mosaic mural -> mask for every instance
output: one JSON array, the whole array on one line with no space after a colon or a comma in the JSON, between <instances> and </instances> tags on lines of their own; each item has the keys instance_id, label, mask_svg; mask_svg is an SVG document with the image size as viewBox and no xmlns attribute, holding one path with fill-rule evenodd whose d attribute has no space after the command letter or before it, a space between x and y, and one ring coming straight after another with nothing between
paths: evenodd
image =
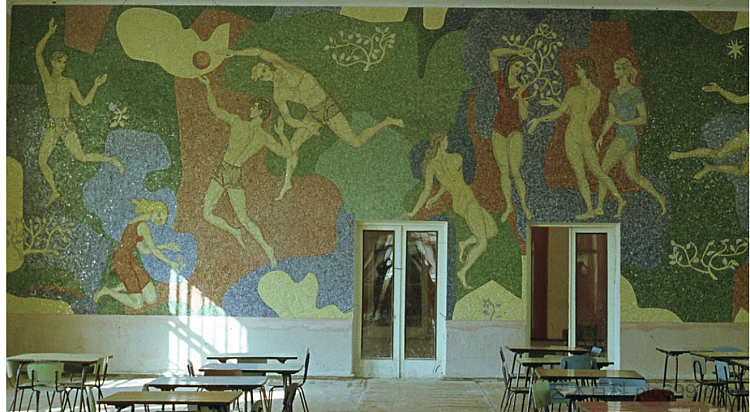
<instances>
[{"instance_id":1,"label":"mosaic mural","mask_svg":"<svg viewBox=\"0 0 750 412\"><path fill-rule=\"evenodd\" d=\"M748 322L748 14L585 10L248 7L13 6L11 14L7 130L7 311L13 313L136 314L330 318L352 317L355 220L439 220L449 222L449 319L523 320L522 280L529 222L618 222L622 237L622 308L624 321Z\"/></svg>"}]
</instances>

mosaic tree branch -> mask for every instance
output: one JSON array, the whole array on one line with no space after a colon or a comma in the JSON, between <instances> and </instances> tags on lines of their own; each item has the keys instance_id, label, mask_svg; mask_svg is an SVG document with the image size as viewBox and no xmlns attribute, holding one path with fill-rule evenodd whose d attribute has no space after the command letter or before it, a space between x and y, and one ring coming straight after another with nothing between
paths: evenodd
<instances>
[{"instance_id":1,"label":"mosaic tree branch","mask_svg":"<svg viewBox=\"0 0 750 412\"><path fill-rule=\"evenodd\" d=\"M6 225L8 238L6 243L22 255L40 254L44 255L51 254L59 257L59 248L68 242L69 237L72 233L72 228L74 224L65 220L57 221L51 217L36 217L25 222L23 219L15 219L11 221L7 221Z\"/></svg>"},{"instance_id":2,"label":"mosaic tree branch","mask_svg":"<svg viewBox=\"0 0 750 412\"><path fill-rule=\"evenodd\" d=\"M541 23L535 30L534 34L523 41L521 35L502 36L502 40L509 46L520 49L530 49L534 51L528 61L526 69L528 73L533 73L533 78L527 74L523 77L534 91L531 97L538 97L542 101L550 101L557 106L561 101L562 89L559 81L551 78L553 76L560 76L557 66L557 53L563 42L557 40L557 34L545 23Z\"/></svg>"},{"instance_id":3,"label":"mosaic tree branch","mask_svg":"<svg viewBox=\"0 0 750 412\"><path fill-rule=\"evenodd\" d=\"M396 33L389 33L389 28L382 29L375 27L375 33L370 36L363 36L359 33L355 33L345 36L344 31L339 31L339 39L334 39L334 37L329 37L329 45L324 46L324 51L334 50L331 57L337 64L345 67L349 67L358 64L364 64L364 71L369 71L370 66L382 62L386 54L386 49L390 49L394 48ZM343 49L341 55L336 51Z\"/></svg>"},{"instance_id":4,"label":"mosaic tree branch","mask_svg":"<svg viewBox=\"0 0 750 412\"><path fill-rule=\"evenodd\" d=\"M748 249L748 238L737 239L732 245L728 239L721 240L718 245L714 240L708 242L699 257L699 249L692 241L683 246L677 243L673 240L671 244L673 248L669 263L683 268L689 268L700 273L709 275L714 280L719 280L714 273L726 270L733 270L739 267L739 262L733 258L747 255Z\"/></svg>"}]
</instances>

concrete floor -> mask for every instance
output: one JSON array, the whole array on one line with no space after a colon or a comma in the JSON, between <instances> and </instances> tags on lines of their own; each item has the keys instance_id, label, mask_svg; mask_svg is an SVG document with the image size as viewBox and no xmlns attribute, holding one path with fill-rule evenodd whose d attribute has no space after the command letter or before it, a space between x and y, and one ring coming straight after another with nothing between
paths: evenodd
<instances>
[{"instance_id":1,"label":"concrete floor","mask_svg":"<svg viewBox=\"0 0 750 412\"><path fill-rule=\"evenodd\" d=\"M311 412L327 412L382 411L396 412L429 411L478 411L489 412L500 411L500 402L502 395L502 385L500 380L487 379L481 380L423 380L401 379L325 379L308 378L304 388ZM153 378L125 378L115 376L107 380L104 390L105 396L118 391L131 390L141 390L142 385ZM282 392L277 390L274 394L273 411L280 412ZM13 394L12 388L6 387L6 411ZM40 408L43 412L49 410L43 394ZM55 400L52 412L60 412L59 401ZM295 411L303 411L299 401L295 400ZM520 398L516 410L521 410ZM114 408L109 408L109 412L113 412ZM143 408L135 408L140 412ZM24 400L23 411L26 406ZM36 409L33 404L31 410Z\"/></svg>"}]
</instances>

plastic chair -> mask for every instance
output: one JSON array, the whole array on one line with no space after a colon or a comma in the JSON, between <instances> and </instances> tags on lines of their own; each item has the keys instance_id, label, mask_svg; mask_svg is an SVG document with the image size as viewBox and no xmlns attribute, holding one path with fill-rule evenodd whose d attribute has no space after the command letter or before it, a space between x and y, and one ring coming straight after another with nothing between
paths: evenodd
<instances>
[{"instance_id":1,"label":"plastic chair","mask_svg":"<svg viewBox=\"0 0 750 412\"><path fill-rule=\"evenodd\" d=\"M748 390L737 387L735 382L730 382L730 372L729 365L725 362L716 360L714 363L716 371L717 380L720 384L719 388L721 396L718 403L726 405L726 398L730 398L729 410L733 410L735 401L740 401L743 410L746 410L746 401L748 397Z\"/></svg>"},{"instance_id":2,"label":"plastic chair","mask_svg":"<svg viewBox=\"0 0 750 412\"><path fill-rule=\"evenodd\" d=\"M27 367L27 373L30 380L28 389L32 391L36 396L36 411L39 411L40 396L42 392L45 392L50 409L52 412L52 404L54 403L55 395L59 393L61 397L61 406L64 411L66 396L66 388L60 383L64 370L64 364L59 362L53 363L30 363ZM31 398L29 401L29 408L31 403Z\"/></svg>"},{"instance_id":3,"label":"plastic chair","mask_svg":"<svg viewBox=\"0 0 750 412\"><path fill-rule=\"evenodd\" d=\"M504 383L504 390L501 402L501 407L503 411L509 410L511 403L511 395L513 407L515 409L516 398L518 394L522 394L522 411L524 408L526 395L529 389L528 387L514 386L506 365L503 349L500 348L502 374Z\"/></svg>"},{"instance_id":4,"label":"plastic chair","mask_svg":"<svg viewBox=\"0 0 750 412\"><path fill-rule=\"evenodd\" d=\"M188 360L187 363L187 368L188 376L191 377L195 377L195 370L193 362L190 360Z\"/></svg>"},{"instance_id":5,"label":"plastic chair","mask_svg":"<svg viewBox=\"0 0 750 412\"><path fill-rule=\"evenodd\" d=\"M603 350L602 348L594 346L595 347L592 347L590 351L589 356L593 357L597 357L600 356Z\"/></svg>"},{"instance_id":6,"label":"plastic chair","mask_svg":"<svg viewBox=\"0 0 750 412\"><path fill-rule=\"evenodd\" d=\"M570 381L553 381L549 383L551 396L551 401L553 405L558 403L558 411L562 411L562 405L567 405L570 403L570 399L561 394L560 391L567 388L576 386L574 382ZM566 407L566 411L570 409Z\"/></svg>"},{"instance_id":7,"label":"plastic chair","mask_svg":"<svg viewBox=\"0 0 750 412\"><path fill-rule=\"evenodd\" d=\"M17 387L16 377L16 373L21 373L18 369L19 363L10 361L6 361L6 373L10 388L14 390L13 398L11 403L9 407L9 411L12 412L15 410L15 405L18 404L20 409L20 405L22 405L24 392L25 390L30 388L30 385L27 383L23 384L19 382Z\"/></svg>"},{"instance_id":8,"label":"plastic chair","mask_svg":"<svg viewBox=\"0 0 750 412\"><path fill-rule=\"evenodd\" d=\"M303 378L301 383L295 385L300 394L300 401L302 405L305 412L309 412L309 409L304 392L303 387L307 377L310 358L310 352L309 347L306 353L304 367ZM278 388L282 388L285 386L282 384L272 384L269 393L270 404L269 405L269 409L271 409L272 402L273 396L273 390ZM295 395L291 395L293 400L294 396ZM285 399L287 395L285 392Z\"/></svg>"},{"instance_id":9,"label":"plastic chair","mask_svg":"<svg viewBox=\"0 0 750 412\"><path fill-rule=\"evenodd\" d=\"M672 402L676 400L676 396L671 390L664 388L653 388L639 393L636 395L634 400L637 402Z\"/></svg>"},{"instance_id":10,"label":"plastic chair","mask_svg":"<svg viewBox=\"0 0 750 412\"><path fill-rule=\"evenodd\" d=\"M552 405L552 401L550 387L550 383L545 380L539 380L532 385L532 398L534 406L535 411L541 411L550 412L550 406Z\"/></svg>"},{"instance_id":11,"label":"plastic chair","mask_svg":"<svg viewBox=\"0 0 750 412\"><path fill-rule=\"evenodd\" d=\"M581 369L585 370L590 369L596 369L597 366L595 357L580 355L575 355L561 358L560 367L562 369Z\"/></svg>"}]
</instances>

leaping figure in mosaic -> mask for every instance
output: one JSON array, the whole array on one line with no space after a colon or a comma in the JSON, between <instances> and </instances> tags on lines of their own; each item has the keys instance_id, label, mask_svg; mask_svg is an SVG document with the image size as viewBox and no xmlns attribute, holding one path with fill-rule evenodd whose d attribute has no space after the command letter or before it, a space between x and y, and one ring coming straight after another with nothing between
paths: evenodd
<instances>
[{"instance_id":1,"label":"leaping figure in mosaic","mask_svg":"<svg viewBox=\"0 0 750 412\"><path fill-rule=\"evenodd\" d=\"M613 63L614 78L620 83L609 94L609 113L596 144L597 152L601 147L604 136L611 127L616 124L616 136L611 142L603 159L601 167L607 175L617 163L621 162L627 177L654 197L659 203L662 215L666 214L665 197L658 192L650 181L637 171L635 149L638 142L638 135L635 126L645 125L647 121L646 105L641 91L635 87L634 83L638 73L630 60L626 58L620 58ZM603 208L608 189L607 185L599 185L599 202L595 211L596 215L604 215Z\"/></svg>"},{"instance_id":2,"label":"leaping figure in mosaic","mask_svg":"<svg viewBox=\"0 0 750 412\"><path fill-rule=\"evenodd\" d=\"M417 202L411 212L404 214L409 217L413 217L424 205L428 210L447 191L451 197L453 210L464 219L473 236L459 242L459 261L464 263L463 267L457 272L457 276L464 288L471 289L467 281L467 272L487 248L489 240L497 236L498 232L497 224L489 212L480 205L470 187L464 180L462 171L463 159L459 153L447 153L448 142L446 132L439 130L430 132L429 144L421 164L421 170L425 179L424 187ZM435 195L428 199L433 187L435 178L440 184L439 190Z\"/></svg>"},{"instance_id":3,"label":"leaping figure in mosaic","mask_svg":"<svg viewBox=\"0 0 750 412\"><path fill-rule=\"evenodd\" d=\"M121 173L125 172L123 164L114 156L106 156L96 153L84 153L79 140L76 128L70 117L70 98L83 107L92 103L97 89L107 81L107 74L102 74L96 77L92 87L84 99L74 79L62 76L69 57L61 51L54 51L50 57L51 74L44 61L43 53L49 39L56 32L57 26L51 18L48 31L38 43L35 49L35 60L40 75L49 112L49 118L46 122L38 159L41 171L52 192L46 205L48 207L61 196L54 179L54 174L50 167L48 162L59 140L62 139L67 149L76 160L83 162L107 162L113 164Z\"/></svg>"},{"instance_id":4,"label":"leaping figure in mosaic","mask_svg":"<svg viewBox=\"0 0 750 412\"><path fill-rule=\"evenodd\" d=\"M502 192L506 203L506 209L502 216L502 221L506 221L514 209L512 201L512 190L511 175L520 200L521 206L527 219L531 218L532 214L526 203L526 187L521 174L521 167L523 152L523 129L522 122L528 118L529 84L523 83L521 77L525 65L524 60L533 55L533 50L529 48L516 49L508 48L499 48L491 51L489 57L489 68L496 84L499 101L499 109L493 123L492 140L493 153L500 171ZM502 73L497 59L508 56Z\"/></svg>"},{"instance_id":5,"label":"leaping figure in mosaic","mask_svg":"<svg viewBox=\"0 0 750 412\"><path fill-rule=\"evenodd\" d=\"M723 159L748 148L750 141L747 127L720 147L715 149L707 148L699 148L686 152L670 152L669 159L674 160L688 158L706 158L714 160ZM702 179L708 172L718 172L738 177L742 177L748 174L749 168L750 151L748 151L741 165L711 164L707 165L700 171L694 175L694 179ZM749 104L749 95L740 96L726 90L714 82L712 82L702 88L703 91L711 93L718 93L727 100L734 104Z\"/></svg>"},{"instance_id":6,"label":"leaping figure in mosaic","mask_svg":"<svg viewBox=\"0 0 750 412\"><path fill-rule=\"evenodd\" d=\"M291 179L299 160L298 152L301 146L311 138L320 134L320 129L327 125L334 134L353 147L360 147L382 129L389 126L404 127L404 123L401 119L387 117L376 125L365 129L359 135L353 131L347 119L334 100L311 74L285 60L275 53L255 47L241 50L229 50L229 56L240 56L257 57L264 61L257 64L251 69L251 80L271 82L274 86L273 99L284 121L295 130L291 140L292 153L287 159L285 181L277 200L281 200L287 191L292 188ZM302 120L291 116L288 106L289 102L301 104L308 110Z\"/></svg>"},{"instance_id":7,"label":"leaping figure in mosaic","mask_svg":"<svg viewBox=\"0 0 750 412\"><path fill-rule=\"evenodd\" d=\"M103 296L109 296L126 306L138 310L142 309L146 304L151 305L157 301L157 293L153 280L134 254L135 250L140 255L153 255L171 267L173 271L179 274L182 268L181 264L167 257L163 251L168 250L175 252L180 252L180 246L173 242L157 245L152 236L149 222L158 226L162 226L166 223L168 215L168 208L163 202L144 199L132 199L137 216L130 220L124 230L117 248L113 254L112 263L114 273L120 279L120 283L114 288L103 286L93 295L94 302L98 302Z\"/></svg>"},{"instance_id":8,"label":"leaping figure in mosaic","mask_svg":"<svg viewBox=\"0 0 750 412\"><path fill-rule=\"evenodd\" d=\"M549 114L530 121L529 133L533 133L539 123L552 121L564 115L569 115L570 119L565 134L565 149L568 159L575 174L580 192L584 200L586 208L585 212L575 217L580 220L593 218L595 214L592 204L589 185L585 173L586 165L598 180L600 186L606 185L618 201L618 207L615 217L621 216L625 201L617 190L613 182L601 168L595 148L589 123L599 104L601 92L592 82L595 77L595 62L591 58L583 56L576 59L575 64L575 73L581 84L568 89L559 108ZM603 207L604 198L600 197L597 209Z\"/></svg>"},{"instance_id":9,"label":"leaping figure in mosaic","mask_svg":"<svg viewBox=\"0 0 750 412\"><path fill-rule=\"evenodd\" d=\"M283 122L280 117L275 130L283 143L277 142L272 135L263 128L262 123L271 115L272 105L267 99L259 97L250 97L250 106L249 121L245 121L239 116L219 107L208 79L203 76L197 78L206 86L208 107L214 115L231 126L228 145L223 158L205 194L203 206L203 217L210 224L231 234L243 248L247 249L242 237L242 230L231 226L222 218L212 213L225 190L228 194L231 206L243 226L263 249L270 261L271 267L275 267L277 263L273 249L265 240L260 229L248 216L246 205L246 194L241 182L241 167L249 159L265 147L281 157L289 158L291 154L290 143L283 134Z\"/></svg>"}]
</instances>

